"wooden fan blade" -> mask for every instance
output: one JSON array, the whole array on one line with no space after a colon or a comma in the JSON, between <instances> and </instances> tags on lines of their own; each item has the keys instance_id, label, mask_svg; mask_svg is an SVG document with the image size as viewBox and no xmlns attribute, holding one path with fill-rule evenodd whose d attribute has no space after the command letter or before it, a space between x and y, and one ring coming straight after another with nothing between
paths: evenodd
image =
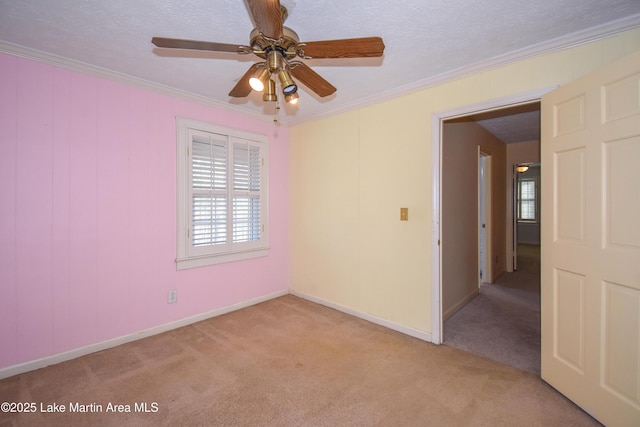
<instances>
[{"instance_id":1,"label":"wooden fan blade","mask_svg":"<svg viewBox=\"0 0 640 427\"><path fill-rule=\"evenodd\" d=\"M254 63L248 70L229 93L229 96L234 97L246 97L251 93L252 89L249 83L249 79L254 75L260 63Z\"/></svg>"},{"instance_id":2,"label":"wooden fan blade","mask_svg":"<svg viewBox=\"0 0 640 427\"><path fill-rule=\"evenodd\" d=\"M230 44L211 42L199 41L182 39L178 39L158 37L152 37L152 43L158 47L165 48L187 49L211 51L223 52L246 53L246 49L252 50L246 46Z\"/></svg>"},{"instance_id":3,"label":"wooden fan blade","mask_svg":"<svg viewBox=\"0 0 640 427\"><path fill-rule=\"evenodd\" d=\"M300 49L304 55L313 58L347 58L370 57L379 57L383 55L385 46L381 37L367 37L365 38L341 39L337 40L317 41L301 43Z\"/></svg>"},{"instance_id":4,"label":"wooden fan blade","mask_svg":"<svg viewBox=\"0 0 640 427\"><path fill-rule=\"evenodd\" d=\"M283 35L283 19L279 0L247 0L253 20L259 32L272 39L280 39Z\"/></svg>"},{"instance_id":5,"label":"wooden fan blade","mask_svg":"<svg viewBox=\"0 0 640 427\"><path fill-rule=\"evenodd\" d=\"M291 74L299 81L321 97L326 97L336 92L336 88L305 64L300 62L301 63L294 63L291 69Z\"/></svg>"}]
</instances>

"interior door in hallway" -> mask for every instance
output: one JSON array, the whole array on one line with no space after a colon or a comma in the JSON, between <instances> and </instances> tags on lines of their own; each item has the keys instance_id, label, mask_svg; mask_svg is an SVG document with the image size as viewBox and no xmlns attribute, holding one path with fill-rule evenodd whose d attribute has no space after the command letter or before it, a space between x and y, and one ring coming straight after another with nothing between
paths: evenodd
<instances>
[{"instance_id":1,"label":"interior door in hallway","mask_svg":"<svg viewBox=\"0 0 640 427\"><path fill-rule=\"evenodd\" d=\"M637 223L640 202L640 51L549 93L542 98L542 206L542 280L541 291L542 343L542 378L604 424L614 426L640 426L640 228Z\"/></svg>"},{"instance_id":2,"label":"interior door in hallway","mask_svg":"<svg viewBox=\"0 0 640 427\"><path fill-rule=\"evenodd\" d=\"M491 188L490 183L490 165L491 157L481 152L478 146L478 226L479 236L478 240L479 244L478 250L479 254L479 287L484 282L490 282L491 278L490 263L486 262L490 257L490 244L489 246L490 237L489 232L490 228L489 224L490 216L489 210L491 205L490 192Z\"/></svg>"}]
</instances>

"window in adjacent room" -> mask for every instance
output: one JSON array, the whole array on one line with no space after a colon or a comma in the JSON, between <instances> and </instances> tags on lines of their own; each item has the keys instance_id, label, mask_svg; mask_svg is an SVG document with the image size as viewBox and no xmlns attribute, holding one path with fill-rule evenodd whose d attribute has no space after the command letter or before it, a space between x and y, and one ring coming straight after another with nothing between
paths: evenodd
<instances>
[{"instance_id":1,"label":"window in adjacent room","mask_svg":"<svg viewBox=\"0 0 640 427\"><path fill-rule=\"evenodd\" d=\"M266 136L230 129L178 117L177 122L178 133L177 140L178 151L177 178L178 205L177 220L177 269L184 269L263 256L267 255L268 247L267 210L268 145Z\"/></svg>"},{"instance_id":2,"label":"window in adjacent room","mask_svg":"<svg viewBox=\"0 0 640 427\"><path fill-rule=\"evenodd\" d=\"M518 210L517 212L519 221L537 221L537 181L534 179L525 179L519 179L518 198Z\"/></svg>"}]
</instances>

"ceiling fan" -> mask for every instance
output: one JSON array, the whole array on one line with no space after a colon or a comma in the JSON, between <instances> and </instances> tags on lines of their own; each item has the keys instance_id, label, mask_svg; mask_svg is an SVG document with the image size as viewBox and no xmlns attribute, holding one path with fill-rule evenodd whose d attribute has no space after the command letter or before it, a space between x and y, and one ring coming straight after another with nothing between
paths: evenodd
<instances>
[{"instance_id":1,"label":"ceiling fan","mask_svg":"<svg viewBox=\"0 0 640 427\"><path fill-rule=\"evenodd\" d=\"M304 63L294 59L342 58L379 57L383 55L385 45L380 37L370 37L322 41L300 42L297 34L291 29L283 25L288 15L286 7L282 6L279 0L246 0L256 27L250 34L249 46L232 44L159 37L153 37L152 42L156 47L167 48L187 49L244 54L254 54L263 60L252 65L229 93L230 97L246 97L254 90L263 92L263 101L277 101L276 86L278 82L287 103L296 104L298 99L298 87L292 76L322 98L335 93L336 88Z\"/></svg>"}]
</instances>

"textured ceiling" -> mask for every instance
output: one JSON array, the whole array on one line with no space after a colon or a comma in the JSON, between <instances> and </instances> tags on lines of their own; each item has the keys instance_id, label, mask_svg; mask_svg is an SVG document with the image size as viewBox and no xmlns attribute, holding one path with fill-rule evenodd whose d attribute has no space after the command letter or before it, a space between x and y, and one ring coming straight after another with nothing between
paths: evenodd
<instances>
[{"instance_id":1,"label":"textured ceiling","mask_svg":"<svg viewBox=\"0 0 640 427\"><path fill-rule=\"evenodd\" d=\"M508 144L540 140L540 101L526 104L484 112L476 113L446 121L449 123L464 122L475 122L487 130L503 142Z\"/></svg>"},{"instance_id":2,"label":"textured ceiling","mask_svg":"<svg viewBox=\"0 0 640 427\"><path fill-rule=\"evenodd\" d=\"M506 144L540 140L540 102L529 104L503 109L488 112L470 116L465 119L475 121L497 137Z\"/></svg>"},{"instance_id":3,"label":"textured ceiling","mask_svg":"<svg viewBox=\"0 0 640 427\"><path fill-rule=\"evenodd\" d=\"M280 122L294 123L327 115L411 90L450 75L481 67L517 53L525 55L640 26L640 0L492 0L488 1L466 0L433 1L427 0L405 0L398 2L375 0L327 0L323 1L289 0L290 13L285 25L295 30L303 41L373 36L381 36L386 44L385 57L379 58L306 61L309 65L337 88L337 94L321 99L302 88L298 107L285 106L280 112ZM0 50L27 52L32 50L104 69L198 95L252 114L271 117L274 105L263 103L258 93L238 100L227 96L231 88L257 58L252 55L163 50L154 47L150 41L153 36L194 39L227 43L248 44L249 34L253 27L246 4L240 0L55 0L0 0Z\"/></svg>"},{"instance_id":4,"label":"textured ceiling","mask_svg":"<svg viewBox=\"0 0 640 427\"><path fill-rule=\"evenodd\" d=\"M512 143L524 142L536 140L540 141L540 110L537 111L505 115L500 117L478 121L478 123L502 141L509 144Z\"/></svg>"}]
</instances>

